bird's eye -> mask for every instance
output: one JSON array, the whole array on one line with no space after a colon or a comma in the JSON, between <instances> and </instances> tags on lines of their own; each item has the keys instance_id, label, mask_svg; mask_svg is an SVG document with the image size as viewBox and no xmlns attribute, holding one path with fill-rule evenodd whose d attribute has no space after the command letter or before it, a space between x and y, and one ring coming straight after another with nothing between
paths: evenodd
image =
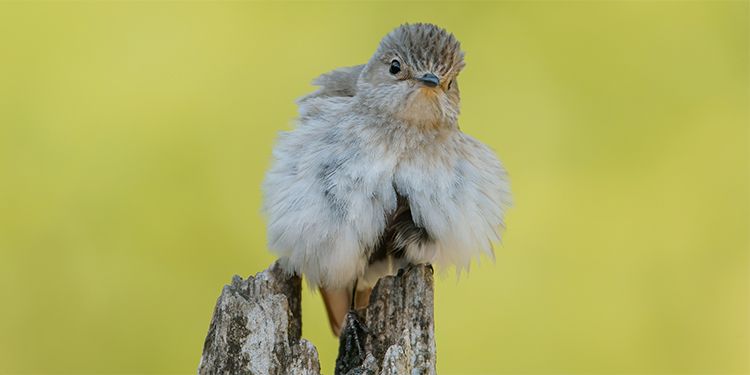
<instances>
[{"instance_id":1,"label":"bird's eye","mask_svg":"<svg viewBox=\"0 0 750 375\"><path fill-rule=\"evenodd\" d=\"M399 61L397 60L393 60L391 63L389 70L390 73L394 75L399 73L401 70L401 65Z\"/></svg>"}]
</instances>

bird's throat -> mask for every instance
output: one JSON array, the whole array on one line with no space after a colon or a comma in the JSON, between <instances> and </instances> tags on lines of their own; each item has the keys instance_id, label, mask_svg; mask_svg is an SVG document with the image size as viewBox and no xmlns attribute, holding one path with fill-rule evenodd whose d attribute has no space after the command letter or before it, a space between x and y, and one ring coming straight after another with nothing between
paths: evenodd
<instances>
[{"instance_id":1,"label":"bird's throat","mask_svg":"<svg viewBox=\"0 0 750 375\"><path fill-rule=\"evenodd\" d=\"M407 99L404 105L396 115L398 119L412 126L425 130L445 128L449 128L453 127L449 118L445 116L445 112L441 105L439 94L434 88L423 87L414 91Z\"/></svg>"}]
</instances>

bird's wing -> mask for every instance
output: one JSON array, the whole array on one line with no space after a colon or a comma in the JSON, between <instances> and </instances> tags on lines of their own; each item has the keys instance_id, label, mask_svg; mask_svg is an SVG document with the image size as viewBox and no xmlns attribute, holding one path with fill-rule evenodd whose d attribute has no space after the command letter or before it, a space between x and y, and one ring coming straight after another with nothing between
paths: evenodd
<instances>
[{"instance_id":1,"label":"bird's wing","mask_svg":"<svg viewBox=\"0 0 750 375\"><path fill-rule=\"evenodd\" d=\"M356 91L356 85L359 75L364 67L364 65L359 65L355 66L347 67L337 69L321 75L314 80L313 84L320 87L317 91L304 97L298 101L301 102L311 98L328 97L351 97L355 95Z\"/></svg>"}]
</instances>

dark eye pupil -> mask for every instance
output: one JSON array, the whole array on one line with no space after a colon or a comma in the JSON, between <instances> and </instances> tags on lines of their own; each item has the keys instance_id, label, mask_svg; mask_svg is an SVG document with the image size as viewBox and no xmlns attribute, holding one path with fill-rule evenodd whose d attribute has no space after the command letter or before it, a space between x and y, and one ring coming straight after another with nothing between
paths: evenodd
<instances>
[{"instance_id":1,"label":"dark eye pupil","mask_svg":"<svg viewBox=\"0 0 750 375\"><path fill-rule=\"evenodd\" d=\"M401 71L401 67L399 61L395 60L394 59L391 63L389 71L390 73L395 75Z\"/></svg>"}]
</instances>

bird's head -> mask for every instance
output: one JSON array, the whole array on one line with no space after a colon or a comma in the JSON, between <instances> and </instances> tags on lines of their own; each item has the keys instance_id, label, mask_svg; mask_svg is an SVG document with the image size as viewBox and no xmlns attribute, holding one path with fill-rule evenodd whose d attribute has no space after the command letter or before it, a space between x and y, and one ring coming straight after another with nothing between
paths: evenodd
<instances>
[{"instance_id":1,"label":"bird's head","mask_svg":"<svg viewBox=\"0 0 750 375\"><path fill-rule=\"evenodd\" d=\"M376 52L363 70L358 80L357 95L361 97L367 107L396 117L414 125L434 127L456 125L459 111L459 91L456 77L464 66L463 53L460 48L460 44L454 35L435 25L418 23L401 25L383 38Z\"/></svg>"}]
</instances>

